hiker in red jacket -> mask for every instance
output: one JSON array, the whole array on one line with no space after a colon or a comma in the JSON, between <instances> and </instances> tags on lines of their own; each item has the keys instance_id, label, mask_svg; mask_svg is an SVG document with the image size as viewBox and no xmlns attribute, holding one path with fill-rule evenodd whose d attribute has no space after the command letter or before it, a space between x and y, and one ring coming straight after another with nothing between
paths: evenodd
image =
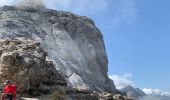
<instances>
[{"instance_id":1,"label":"hiker in red jacket","mask_svg":"<svg viewBox=\"0 0 170 100\"><path fill-rule=\"evenodd\" d=\"M12 82L8 80L5 80L7 81L3 84L5 85L3 89L3 94L2 92L1 100L7 100L5 99L9 98L9 100L16 100L16 85L14 84L12 84Z\"/></svg>"}]
</instances>

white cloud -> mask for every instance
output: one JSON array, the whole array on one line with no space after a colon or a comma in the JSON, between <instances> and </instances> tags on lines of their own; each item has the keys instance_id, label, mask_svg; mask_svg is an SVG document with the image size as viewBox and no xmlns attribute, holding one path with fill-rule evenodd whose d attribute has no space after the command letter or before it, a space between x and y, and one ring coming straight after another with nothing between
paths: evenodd
<instances>
[{"instance_id":1,"label":"white cloud","mask_svg":"<svg viewBox=\"0 0 170 100\"><path fill-rule=\"evenodd\" d=\"M150 96L146 96L139 99L140 100L168 100L170 100L165 98L165 99L164 98L162 99L162 98L158 96L148 95Z\"/></svg>"},{"instance_id":2,"label":"white cloud","mask_svg":"<svg viewBox=\"0 0 170 100\"><path fill-rule=\"evenodd\" d=\"M106 10L108 10L109 5L112 0L42 0L47 8L49 8L59 10L70 11L75 13L88 15L89 14L94 14L102 12ZM11 5L24 0L0 0L0 6L7 5ZM36 3L36 0L35 1Z\"/></svg>"},{"instance_id":3,"label":"white cloud","mask_svg":"<svg viewBox=\"0 0 170 100\"><path fill-rule=\"evenodd\" d=\"M110 1L113 1L111 0L53 0L49 2L49 0L44 0L44 2L47 7L48 8L62 10L69 11L80 14L94 14L105 11L108 7Z\"/></svg>"},{"instance_id":4,"label":"white cloud","mask_svg":"<svg viewBox=\"0 0 170 100\"><path fill-rule=\"evenodd\" d=\"M136 16L136 12L137 12L135 5L135 0L53 0L49 2L49 0L44 0L45 4L47 7L48 8L62 10L68 11L83 15L90 16L88 15L93 15L102 14L106 16L106 18L108 17L112 18L112 20L110 19L112 26L114 26L121 23L127 23L128 25L132 24ZM106 12L108 13L105 13Z\"/></svg>"},{"instance_id":5,"label":"white cloud","mask_svg":"<svg viewBox=\"0 0 170 100\"><path fill-rule=\"evenodd\" d=\"M170 92L164 91L162 91L158 89L144 88L145 89L141 89L148 95L155 95L166 96L170 96Z\"/></svg>"},{"instance_id":6,"label":"white cloud","mask_svg":"<svg viewBox=\"0 0 170 100\"><path fill-rule=\"evenodd\" d=\"M93 16L97 16L94 18L98 18L98 16L101 16L105 18L105 20L108 20L109 18L109 22L107 24L113 28L116 29L116 27L122 24L123 23L124 25L124 23L129 25L133 24L134 21L136 17L136 13L137 11L135 5L135 1L137 0L42 0L47 8L59 10L62 10L72 12L77 14L86 16L90 17ZM0 0L0 6L6 5L10 5L15 4L22 0Z\"/></svg>"},{"instance_id":7,"label":"white cloud","mask_svg":"<svg viewBox=\"0 0 170 100\"><path fill-rule=\"evenodd\" d=\"M131 73L126 73L123 75L109 75L109 78L113 80L115 85L116 85L117 90L118 89L121 89L126 87L130 85L133 86L132 75Z\"/></svg>"},{"instance_id":8,"label":"white cloud","mask_svg":"<svg viewBox=\"0 0 170 100\"><path fill-rule=\"evenodd\" d=\"M124 73L123 77L124 76L126 78L131 79L132 78L132 74L130 73Z\"/></svg>"},{"instance_id":9,"label":"white cloud","mask_svg":"<svg viewBox=\"0 0 170 100\"><path fill-rule=\"evenodd\" d=\"M0 6L6 5L10 5L15 4L16 0L0 0Z\"/></svg>"}]
</instances>

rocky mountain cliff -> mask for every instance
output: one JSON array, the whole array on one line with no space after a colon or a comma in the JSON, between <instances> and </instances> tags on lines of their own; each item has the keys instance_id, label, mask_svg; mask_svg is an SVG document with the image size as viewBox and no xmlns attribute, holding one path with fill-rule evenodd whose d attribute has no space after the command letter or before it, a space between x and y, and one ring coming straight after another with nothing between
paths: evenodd
<instances>
[{"instance_id":1,"label":"rocky mountain cliff","mask_svg":"<svg viewBox=\"0 0 170 100\"><path fill-rule=\"evenodd\" d=\"M67 83L68 87L75 88L79 90L88 90L105 91L114 92L115 88L113 81L109 79L107 74L108 68L108 61L103 41L103 37L101 33L92 20L88 18L83 16L79 16L68 12L58 11L47 9L36 9L32 7L21 7L5 6L0 8L0 39L21 40L31 40L34 42L38 42L42 44L42 48L47 52L47 56L46 61L52 61L57 72L63 76ZM38 64L42 64L40 61ZM41 61L38 57L37 59ZM28 43L23 42L26 44ZM46 60L44 59L43 62ZM33 58L28 58L31 59Z\"/></svg>"}]
</instances>

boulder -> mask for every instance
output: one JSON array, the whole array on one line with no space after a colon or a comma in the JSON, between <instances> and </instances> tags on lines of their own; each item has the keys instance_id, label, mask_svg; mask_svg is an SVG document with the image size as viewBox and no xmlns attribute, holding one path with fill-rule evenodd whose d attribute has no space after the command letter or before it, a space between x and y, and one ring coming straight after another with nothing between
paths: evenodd
<instances>
[{"instance_id":1,"label":"boulder","mask_svg":"<svg viewBox=\"0 0 170 100\"><path fill-rule=\"evenodd\" d=\"M67 85L66 81L60 73L58 73L58 72L54 66L53 62L46 59L47 53L42 47L40 43L32 40L27 40L19 39L21 40L15 39L2 39L4 40L0 40L0 84L2 89L3 84L2 84L6 79L10 80L16 84L17 86L18 91L22 92L24 91L37 90L42 92L46 92L55 91L55 86L56 88L59 84L60 85L66 86Z\"/></svg>"}]
</instances>

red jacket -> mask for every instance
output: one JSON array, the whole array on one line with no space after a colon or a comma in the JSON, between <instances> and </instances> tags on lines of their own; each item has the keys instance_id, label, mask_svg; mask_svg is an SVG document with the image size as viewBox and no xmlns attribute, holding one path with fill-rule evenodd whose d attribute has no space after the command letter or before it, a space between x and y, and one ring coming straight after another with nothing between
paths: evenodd
<instances>
[{"instance_id":1,"label":"red jacket","mask_svg":"<svg viewBox=\"0 0 170 100\"><path fill-rule=\"evenodd\" d=\"M3 88L3 93L9 94L10 93L14 94L13 95L14 100L16 100L16 93L17 93L16 89L16 85L12 84L14 85L8 85Z\"/></svg>"},{"instance_id":2,"label":"red jacket","mask_svg":"<svg viewBox=\"0 0 170 100\"><path fill-rule=\"evenodd\" d=\"M3 92L4 93L16 93L16 86L14 85L8 85L4 87Z\"/></svg>"}]
</instances>

